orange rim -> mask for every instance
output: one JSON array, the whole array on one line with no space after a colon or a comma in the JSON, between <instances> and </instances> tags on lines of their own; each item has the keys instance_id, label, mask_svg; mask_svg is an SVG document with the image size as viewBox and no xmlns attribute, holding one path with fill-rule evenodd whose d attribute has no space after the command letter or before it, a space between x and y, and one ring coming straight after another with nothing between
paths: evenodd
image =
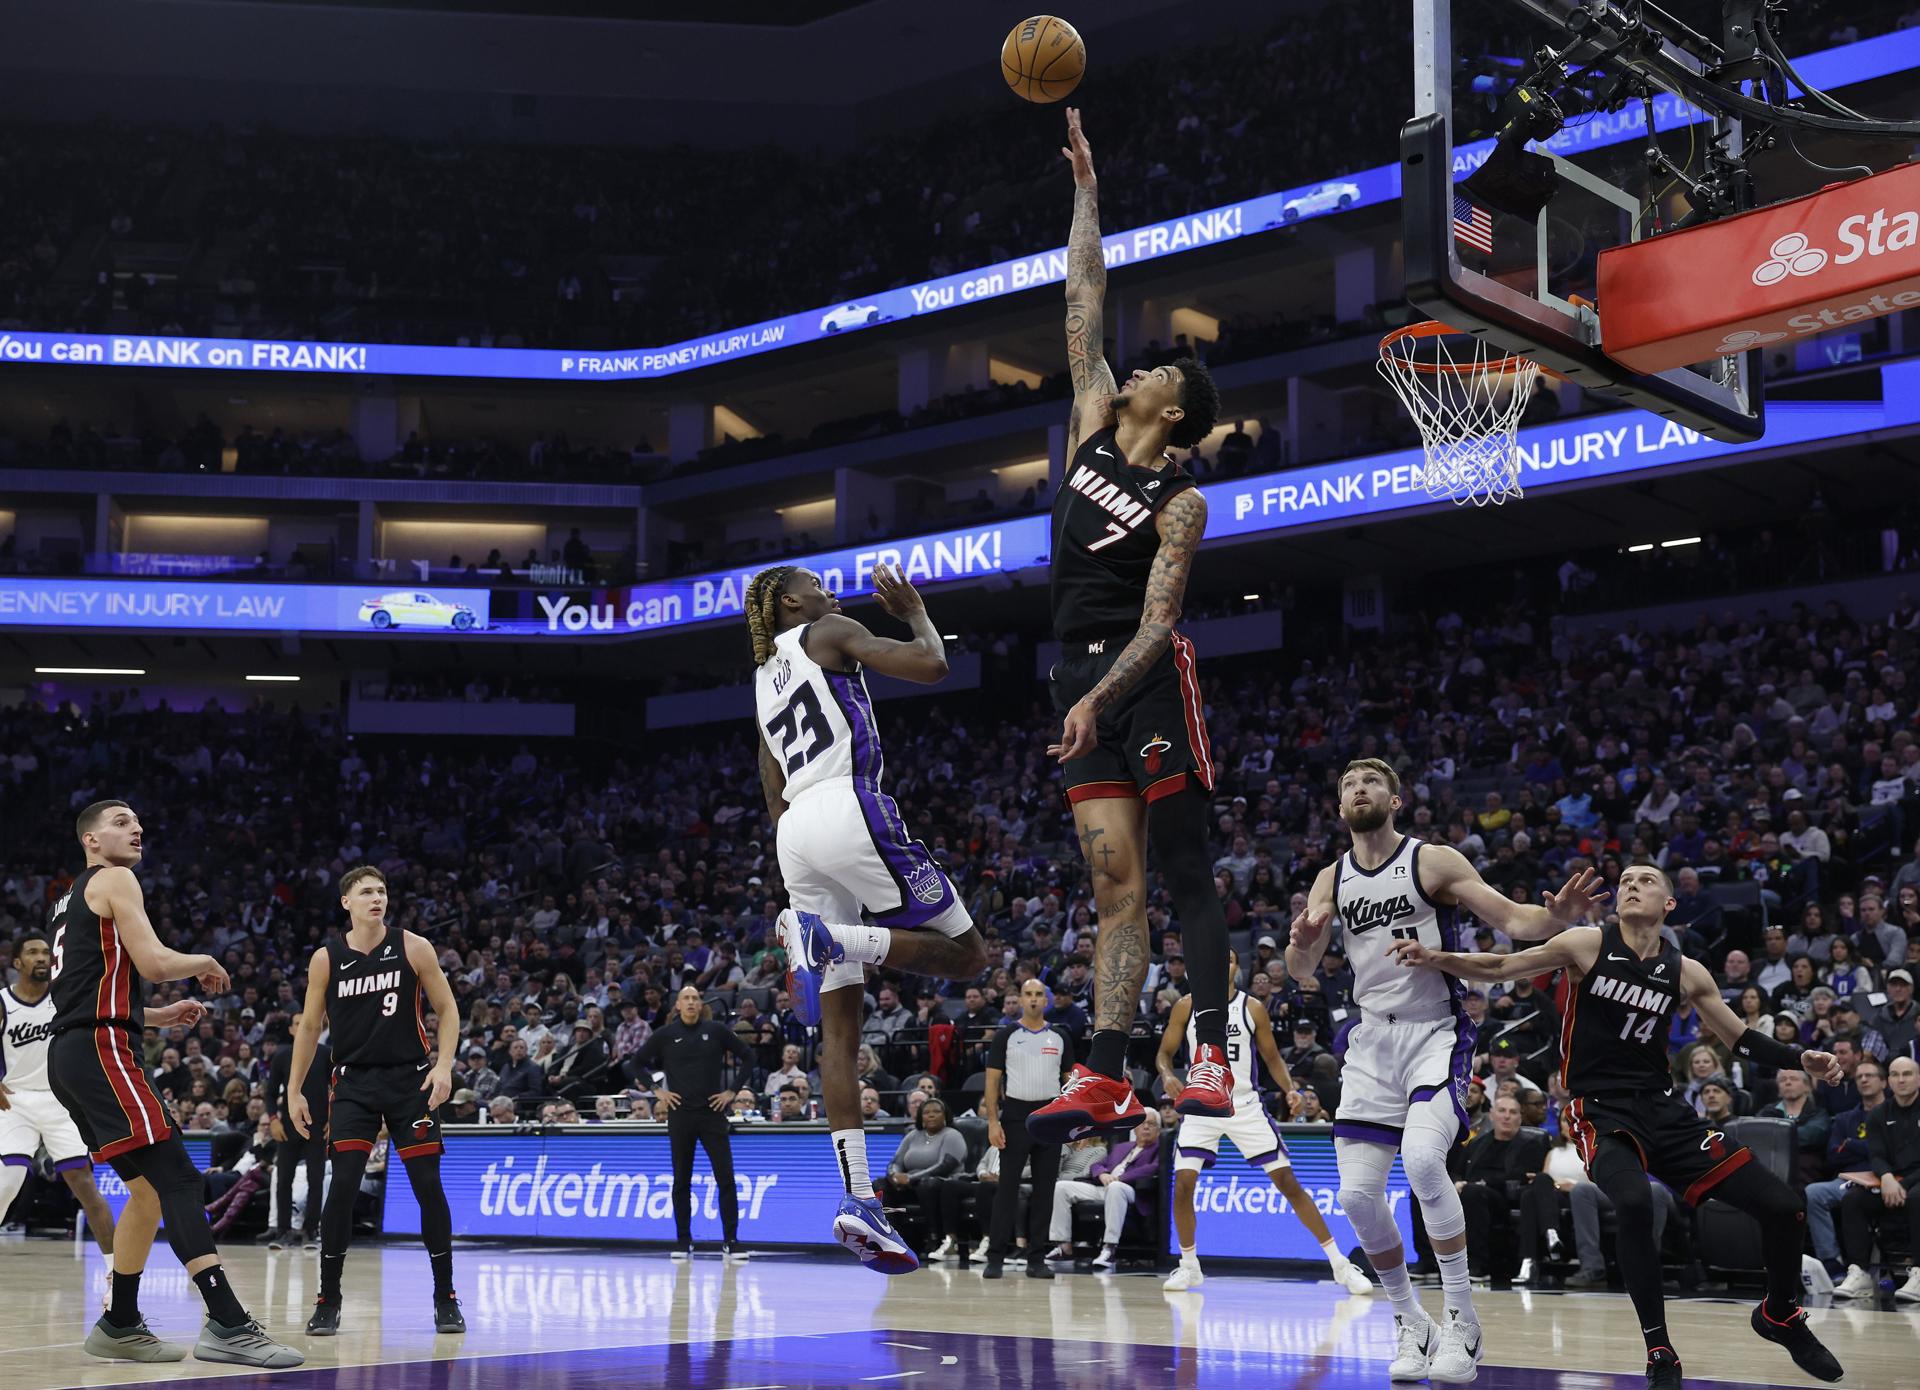
<instances>
[{"instance_id":1,"label":"orange rim","mask_svg":"<svg viewBox=\"0 0 1920 1390\"><path fill-rule=\"evenodd\" d=\"M1431 375L1451 375L1462 376L1517 371L1526 365L1535 365L1544 375L1559 376L1520 354L1507 354L1482 361L1459 363L1429 363L1406 355L1396 354L1392 358L1396 366ZM1389 332L1380 340L1383 358L1398 342L1447 336L1469 336L1440 321L1432 320L1407 325Z\"/></svg>"}]
</instances>

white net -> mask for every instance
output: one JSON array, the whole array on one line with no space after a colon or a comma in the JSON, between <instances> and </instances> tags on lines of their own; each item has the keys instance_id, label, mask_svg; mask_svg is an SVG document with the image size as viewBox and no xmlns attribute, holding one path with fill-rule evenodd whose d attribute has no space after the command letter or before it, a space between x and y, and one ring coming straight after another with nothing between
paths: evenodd
<instances>
[{"instance_id":1,"label":"white net","mask_svg":"<svg viewBox=\"0 0 1920 1390\"><path fill-rule=\"evenodd\" d=\"M1378 369L1412 415L1422 434L1426 464L1421 481L1430 496L1460 504L1497 505L1521 496L1516 432L1539 375L1539 365L1467 335L1454 334L1442 325L1430 324L1391 334L1382 342Z\"/></svg>"}]
</instances>

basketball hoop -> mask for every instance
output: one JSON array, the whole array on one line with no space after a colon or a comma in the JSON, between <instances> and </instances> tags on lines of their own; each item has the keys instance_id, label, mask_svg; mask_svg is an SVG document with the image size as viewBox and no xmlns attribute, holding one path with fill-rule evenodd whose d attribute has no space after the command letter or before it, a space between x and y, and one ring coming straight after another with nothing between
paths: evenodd
<instances>
[{"instance_id":1,"label":"basketball hoop","mask_svg":"<svg viewBox=\"0 0 1920 1390\"><path fill-rule=\"evenodd\" d=\"M1421 478L1428 495L1460 504L1497 505L1521 496L1516 431L1542 369L1533 360L1503 351L1480 338L1462 334L1440 322L1430 321L1401 327L1382 338L1378 370L1412 415L1422 435L1426 464Z\"/></svg>"}]
</instances>

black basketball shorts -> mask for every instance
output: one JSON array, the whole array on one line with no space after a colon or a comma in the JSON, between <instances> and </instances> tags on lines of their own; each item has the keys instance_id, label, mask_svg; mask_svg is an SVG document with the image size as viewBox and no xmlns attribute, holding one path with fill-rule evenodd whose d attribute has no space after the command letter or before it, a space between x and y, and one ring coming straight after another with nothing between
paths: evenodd
<instances>
[{"instance_id":1,"label":"black basketball shorts","mask_svg":"<svg viewBox=\"0 0 1920 1390\"><path fill-rule=\"evenodd\" d=\"M370 1151L384 1122L397 1156L403 1161L444 1151L438 1113L428 1109L429 1092L424 1088L431 1064L424 1059L420 1064L389 1066L346 1065L335 1068L332 1080L327 1134L330 1149Z\"/></svg>"},{"instance_id":2,"label":"black basketball shorts","mask_svg":"<svg viewBox=\"0 0 1920 1390\"><path fill-rule=\"evenodd\" d=\"M1216 783L1191 641L1175 631L1168 647L1133 687L1102 713L1096 725L1098 745L1094 752L1065 764L1065 779L1070 802L1113 797L1140 797L1150 802L1183 789L1189 772L1210 792ZM1067 643L1050 679L1055 713L1063 718L1070 708L1099 684L1131 639L1131 635L1093 643Z\"/></svg>"},{"instance_id":3,"label":"black basketball shorts","mask_svg":"<svg viewBox=\"0 0 1920 1390\"><path fill-rule=\"evenodd\" d=\"M1589 1171L1600 1141L1612 1135L1623 1139L1637 1148L1644 1169L1694 1206L1706 1198L1714 1187L1753 1159L1750 1151L1713 1127L1684 1102L1667 1093L1612 1093L1605 1096L1580 1098L1569 1102L1566 1122L1579 1152Z\"/></svg>"},{"instance_id":4,"label":"black basketball shorts","mask_svg":"<svg viewBox=\"0 0 1920 1390\"><path fill-rule=\"evenodd\" d=\"M126 1029L114 1026L75 1027L56 1035L49 1044L48 1071L51 1090L76 1125L95 1162L109 1162L129 1152L165 1141L173 1131L164 1108L133 1046L134 1038Z\"/></svg>"}]
</instances>

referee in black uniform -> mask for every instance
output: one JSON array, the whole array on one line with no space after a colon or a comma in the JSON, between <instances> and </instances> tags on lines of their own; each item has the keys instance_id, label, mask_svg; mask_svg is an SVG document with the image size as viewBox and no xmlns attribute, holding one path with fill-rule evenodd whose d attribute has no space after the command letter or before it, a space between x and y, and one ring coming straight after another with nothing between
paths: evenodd
<instances>
[{"instance_id":1,"label":"referee in black uniform","mask_svg":"<svg viewBox=\"0 0 1920 1390\"><path fill-rule=\"evenodd\" d=\"M730 1052L752 1066L754 1054L732 1029L705 1017L702 996L694 986L686 986L676 998L676 1016L650 1036L637 1055L644 1066L664 1069L667 1085L656 1092L656 1110L666 1112L673 1168L672 1202L677 1232L673 1259L691 1257L691 1182L696 1143L705 1149L716 1187L723 1232L722 1254L727 1260L745 1258L738 1245L738 1203L727 1113L735 1092L722 1079L726 1057Z\"/></svg>"},{"instance_id":2,"label":"referee in black uniform","mask_svg":"<svg viewBox=\"0 0 1920 1390\"><path fill-rule=\"evenodd\" d=\"M299 1239L312 1249L318 1244L326 1162L325 1127L315 1126L310 1135L302 1137L293 1125L289 1107L289 1084L293 1045L291 1037L281 1044L270 1063L265 1089L267 1106L273 1117L275 1202L280 1223L262 1235L257 1242L278 1249L296 1242L293 1232L293 1190L298 1170L304 1163L308 1176L308 1195ZM311 1114L326 1115L328 1108L328 1084L332 1067L329 1045L320 1042L305 1081L304 1091ZM302 1016L297 1011L290 1022L297 1033Z\"/></svg>"},{"instance_id":3,"label":"referee in black uniform","mask_svg":"<svg viewBox=\"0 0 1920 1390\"><path fill-rule=\"evenodd\" d=\"M1057 1097L1073 1063L1073 1045L1064 1031L1045 1022L1049 991L1038 979L1028 979L1021 989L1022 1015L1018 1021L1002 1027L990 1044L982 1109L988 1121L990 1144L1002 1150L1000 1176L995 1192L986 1278L1002 1278L1002 1265L1013 1244L1021 1174L1031 1156L1033 1182L1028 1214L1027 1276L1046 1280L1055 1277L1044 1261L1062 1145L1033 1141L1025 1123L1028 1115Z\"/></svg>"}]
</instances>

